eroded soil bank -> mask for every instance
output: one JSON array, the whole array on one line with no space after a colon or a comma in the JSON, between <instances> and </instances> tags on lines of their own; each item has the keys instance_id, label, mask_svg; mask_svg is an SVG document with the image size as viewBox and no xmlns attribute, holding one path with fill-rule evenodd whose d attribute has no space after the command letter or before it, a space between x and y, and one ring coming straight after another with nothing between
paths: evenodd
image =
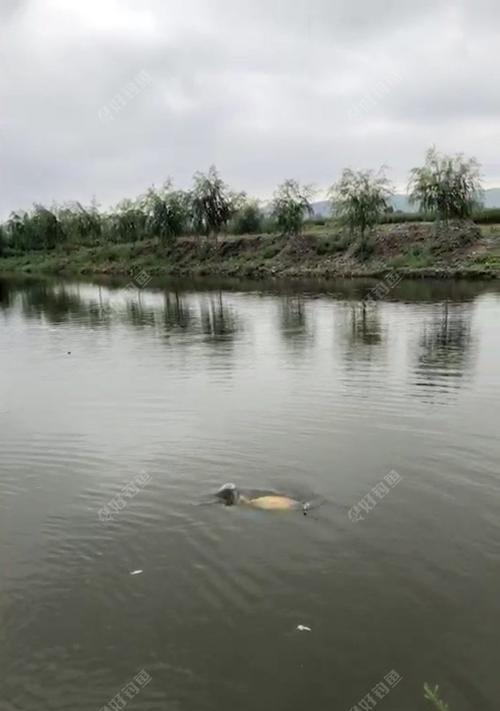
<instances>
[{"instance_id":1,"label":"eroded soil bank","mask_svg":"<svg viewBox=\"0 0 500 711\"><path fill-rule=\"evenodd\" d=\"M500 226L490 225L480 228L474 224L450 226L445 232L437 233L434 225L426 223L384 225L371 234L363 250L347 233L324 227L310 227L302 236L293 238L277 235L226 236L209 240L192 237L179 238L173 245L162 245L153 240L126 244L110 244L90 246L65 245L52 251L13 254L0 258L0 273L128 275L144 270L149 276L184 275L200 276L207 275L256 278L273 276L294 277L377 277L394 270L406 277L458 278L497 278L500 274Z\"/></svg>"}]
</instances>

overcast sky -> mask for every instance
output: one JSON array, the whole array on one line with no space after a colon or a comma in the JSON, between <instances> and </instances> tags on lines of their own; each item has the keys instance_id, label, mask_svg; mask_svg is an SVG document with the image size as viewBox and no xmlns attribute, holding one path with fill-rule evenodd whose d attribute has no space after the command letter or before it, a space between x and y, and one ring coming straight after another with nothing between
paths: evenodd
<instances>
[{"instance_id":1,"label":"overcast sky","mask_svg":"<svg viewBox=\"0 0 500 711\"><path fill-rule=\"evenodd\" d=\"M94 194L104 207L128 196L132 197L172 176L179 187L189 186L193 172L215 163L232 187L267 199L278 183L289 176L316 185L320 191L332 183L344 167L375 168L385 163L398 188L406 185L408 169L421 161L431 143L447 152L463 151L481 160L486 186L500 185L500 94L498 86L500 3L495 0L265 0L0 0L0 172L0 216L18 208L29 208L33 202L89 201Z\"/></svg>"}]
</instances>

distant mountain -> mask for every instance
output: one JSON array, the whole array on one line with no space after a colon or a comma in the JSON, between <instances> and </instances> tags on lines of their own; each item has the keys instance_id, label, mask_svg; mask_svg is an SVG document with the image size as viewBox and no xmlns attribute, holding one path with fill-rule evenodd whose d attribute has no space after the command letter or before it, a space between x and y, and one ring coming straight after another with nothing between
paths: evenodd
<instances>
[{"instance_id":1,"label":"distant mountain","mask_svg":"<svg viewBox=\"0 0 500 711\"><path fill-rule=\"evenodd\" d=\"M396 194L390 199L390 203L393 207L395 211L410 212L417 212L416 206L410 205L408 196L404 194ZM484 208L500 208L500 188L493 188L484 191ZM331 209L329 201L324 200L313 203L314 217L322 218L330 216Z\"/></svg>"},{"instance_id":2,"label":"distant mountain","mask_svg":"<svg viewBox=\"0 0 500 711\"><path fill-rule=\"evenodd\" d=\"M484 208L500 208L500 188L493 188L485 191L484 200Z\"/></svg>"},{"instance_id":3,"label":"distant mountain","mask_svg":"<svg viewBox=\"0 0 500 711\"><path fill-rule=\"evenodd\" d=\"M395 194L390 200L390 203L396 211L411 212L416 212L416 208L410 205L406 195ZM314 212L314 217L321 218L329 217L331 213L331 206L329 201L322 201L314 202L312 205Z\"/></svg>"},{"instance_id":4,"label":"distant mountain","mask_svg":"<svg viewBox=\"0 0 500 711\"><path fill-rule=\"evenodd\" d=\"M331 206L329 201L320 201L312 203L312 207L314 212L314 217L322 218L323 217L329 217L331 213Z\"/></svg>"},{"instance_id":5,"label":"distant mountain","mask_svg":"<svg viewBox=\"0 0 500 711\"><path fill-rule=\"evenodd\" d=\"M410 204L408 196L404 194L396 194L391 198L390 203L393 207L395 211L410 212L417 212L417 207Z\"/></svg>"}]
</instances>

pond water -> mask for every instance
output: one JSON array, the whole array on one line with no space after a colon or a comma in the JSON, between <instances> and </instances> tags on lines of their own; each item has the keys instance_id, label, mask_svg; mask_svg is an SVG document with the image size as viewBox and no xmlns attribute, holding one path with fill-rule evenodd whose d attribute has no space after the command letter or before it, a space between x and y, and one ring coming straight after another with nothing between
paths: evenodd
<instances>
[{"instance_id":1,"label":"pond water","mask_svg":"<svg viewBox=\"0 0 500 711\"><path fill-rule=\"evenodd\" d=\"M382 301L365 304L359 299L369 286L356 282L310 285L165 282L139 292L114 284L0 280L0 616L1 710L10 711L115 709L217 711L374 708L411 711L427 708L422 692L423 682L439 683L452 711L499 708L500 542L500 288L492 283L402 283ZM305 517L300 511L273 512L214 504L213 492L228 480L241 488L276 491L313 504Z\"/></svg>"}]
</instances>

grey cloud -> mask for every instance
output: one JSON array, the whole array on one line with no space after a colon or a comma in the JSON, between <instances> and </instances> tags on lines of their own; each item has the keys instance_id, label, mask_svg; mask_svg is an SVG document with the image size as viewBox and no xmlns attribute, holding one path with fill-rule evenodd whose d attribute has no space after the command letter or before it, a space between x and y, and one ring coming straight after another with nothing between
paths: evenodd
<instances>
[{"instance_id":1,"label":"grey cloud","mask_svg":"<svg viewBox=\"0 0 500 711\"><path fill-rule=\"evenodd\" d=\"M0 19L2 23L6 23L13 20L15 16L21 13L29 4L29 0L4 0L0 6Z\"/></svg>"},{"instance_id":2,"label":"grey cloud","mask_svg":"<svg viewBox=\"0 0 500 711\"><path fill-rule=\"evenodd\" d=\"M390 164L395 182L404 185L409 167L420 161L428 144L477 155L484 163L488 181L500 179L492 152L499 141L499 99L490 76L499 57L492 18L499 18L496 3L485 0L450 3L433 0L420 3L383 0L359 2L226 0L145 0L140 5L126 0L88 0L71 8L61 0L32 0L24 3L10 2L1 6L0 53L4 71L0 77L0 99L4 108L0 117L2 189L0 193L0 216L36 201L90 200L94 193L105 206L173 175L181 186L188 186L193 172L215 162L232 185L267 198L280 180L291 175L326 188L346 165L362 168ZM141 70L150 73L152 82L135 95L122 100L110 123L99 119L99 114Z\"/></svg>"}]
</instances>

